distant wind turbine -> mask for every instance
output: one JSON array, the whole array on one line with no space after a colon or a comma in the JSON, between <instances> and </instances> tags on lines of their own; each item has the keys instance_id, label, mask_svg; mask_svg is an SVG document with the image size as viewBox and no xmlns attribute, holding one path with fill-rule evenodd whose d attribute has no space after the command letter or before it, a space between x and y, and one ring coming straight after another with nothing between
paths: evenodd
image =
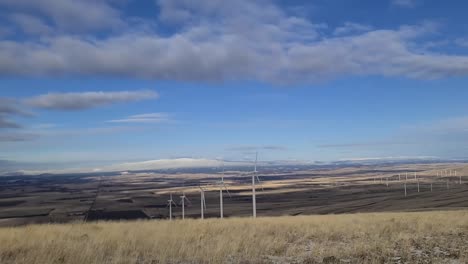
<instances>
[{"instance_id":1,"label":"distant wind turbine","mask_svg":"<svg viewBox=\"0 0 468 264\"><path fill-rule=\"evenodd\" d=\"M420 185L419 178L417 178L417 182L418 194L420 191Z\"/></svg>"},{"instance_id":2,"label":"distant wind turbine","mask_svg":"<svg viewBox=\"0 0 468 264\"><path fill-rule=\"evenodd\" d=\"M204 213L206 209L205 192L205 191L200 185L199 187L201 195L201 218L203 221L204 217Z\"/></svg>"},{"instance_id":3,"label":"distant wind turbine","mask_svg":"<svg viewBox=\"0 0 468 264\"><path fill-rule=\"evenodd\" d=\"M177 207L176 203L174 202L172 197L172 193L170 193L170 200L169 198L167 207L169 207L169 220L172 220L172 205L176 206Z\"/></svg>"},{"instance_id":4,"label":"distant wind turbine","mask_svg":"<svg viewBox=\"0 0 468 264\"><path fill-rule=\"evenodd\" d=\"M256 218L256 189L255 182L256 180L259 182L260 186L261 184L260 180L257 174L257 168L258 156L258 152L256 152L255 160L254 169L252 176L252 198L253 214L253 218ZM262 187L261 185L262 191L263 189L263 185Z\"/></svg>"},{"instance_id":5,"label":"distant wind turbine","mask_svg":"<svg viewBox=\"0 0 468 264\"><path fill-rule=\"evenodd\" d=\"M190 204L191 204L190 200L186 197L184 191L182 196L180 196L181 200L180 202L182 207L182 219L185 219L185 201L186 201Z\"/></svg>"},{"instance_id":6,"label":"distant wind turbine","mask_svg":"<svg viewBox=\"0 0 468 264\"><path fill-rule=\"evenodd\" d=\"M224 172L225 174L224 165L224 161L223 163L222 174L221 181L218 182L220 199L220 218L223 219L224 217L224 213L223 196L223 189L225 189L229 196L230 197L232 197L224 181Z\"/></svg>"},{"instance_id":7,"label":"distant wind turbine","mask_svg":"<svg viewBox=\"0 0 468 264\"><path fill-rule=\"evenodd\" d=\"M404 185L404 192L406 198L407 196L407 183L405 180Z\"/></svg>"}]
</instances>

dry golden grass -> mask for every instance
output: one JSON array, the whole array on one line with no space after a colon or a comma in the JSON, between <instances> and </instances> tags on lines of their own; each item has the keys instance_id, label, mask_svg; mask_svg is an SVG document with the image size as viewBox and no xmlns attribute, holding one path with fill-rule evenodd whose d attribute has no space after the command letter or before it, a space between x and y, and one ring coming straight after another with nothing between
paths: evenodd
<instances>
[{"instance_id":1,"label":"dry golden grass","mask_svg":"<svg viewBox=\"0 0 468 264\"><path fill-rule=\"evenodd\" d=\"M249 219L245 218L173 221L106 222L85 224L39 225L0 229L0 263L38 263L42 264L65 263L237 263L418 263L468 263L468 211L449 211L448 212L390 213L286 217Z\"/></svg>"}]
</instances>

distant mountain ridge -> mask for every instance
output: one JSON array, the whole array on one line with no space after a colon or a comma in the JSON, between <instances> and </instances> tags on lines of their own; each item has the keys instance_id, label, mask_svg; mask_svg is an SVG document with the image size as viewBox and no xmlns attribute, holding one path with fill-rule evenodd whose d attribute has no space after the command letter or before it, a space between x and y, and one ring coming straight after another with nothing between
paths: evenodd
<instances>
[{"instance_id":1,"label":"distant mountain ridge","mask_svg":"<svg viewBox=\"0 0 468 264\"><path fill-rule=\"evenodd\" d=\"M215 173L220 171L221 166L225 166L226 170L247 171L252 170L253 163L250 161L224 161L213 159L176 158L178 159L167 159L151 160L139 162L128 162L105 166L101 168L78 168L47 170L41 169L37 170L31 169L14 169L1 162L0 176L26 176L49 175L101 175L130 172L137 173ZM444 159L433 157L387 157L385 158L365 158L331 161L308 161L292 160L262 161L257 165L262 169L273 170L299 171L298 170L344 167L348 167L381 165L416 164L447 163L468 163L468 159Z\"/></svg>"}]
</instances>

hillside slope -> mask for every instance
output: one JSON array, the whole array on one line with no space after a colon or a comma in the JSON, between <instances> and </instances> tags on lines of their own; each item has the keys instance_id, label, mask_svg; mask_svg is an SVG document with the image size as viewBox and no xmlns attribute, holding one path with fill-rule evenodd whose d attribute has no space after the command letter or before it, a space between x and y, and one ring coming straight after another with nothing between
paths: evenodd
<instances>
[{"instance_id":1,"label":"hillside slope","mask_svg":"<svg viewBox=\"0 0 468 264\"><path fill-rule=\"evenodd\" d=\"M445 211L447 212L390 213L264 218L253 219L245 218L173 221L102 222L85 224L39 225L11 228L0 228L0 263L183 263L405 263L468 263L468 211Z\"/></svg>"}]
</instances>

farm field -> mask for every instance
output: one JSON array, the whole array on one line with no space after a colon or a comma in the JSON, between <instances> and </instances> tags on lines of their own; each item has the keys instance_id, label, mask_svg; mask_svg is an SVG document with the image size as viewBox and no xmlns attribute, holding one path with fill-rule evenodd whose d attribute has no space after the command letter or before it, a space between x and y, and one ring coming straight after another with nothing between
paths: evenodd
<instances>
[{"instance_id":1,"label":"farm field","mask_svg":"<svg viewBox=\"0 0 468 264\"><path fill-rule=\"evenodd\" d=\"M465 164L442 164L406 164L379 166L350 166L315 168L279 168L265 167L260 169L259 176L262 182L257 187L257 216L314 215L371 212L427 211L436 210L456 210L468 208L468 171ZM181 217L180 197L184 192L189 200L185 212L187 218L200 218L200 186L204 186L207 206L204 217L211 218L219 217L219 187L215 184L221 177L219 170L213 168L211 171L162 173L158 172L121 173L108 173L101 175L70 175L60 176L50 175L7 177L0 178L0 226L13 226L38 223L61 223L81 221L153 219L168 219L167 201L171 192L178 206L173 208L173 215L176 219ZM251 216L252 212L250 177L243 174L246 172L233 169L226 171L225 180L231 197L224 191L224 217L240 217ZM438 172L452 170L459 174L448 177L437 177ZM407 196L403 195L406 181ZM413 176L417 172L417 181Z\"/></svg>"}]
</instances>

